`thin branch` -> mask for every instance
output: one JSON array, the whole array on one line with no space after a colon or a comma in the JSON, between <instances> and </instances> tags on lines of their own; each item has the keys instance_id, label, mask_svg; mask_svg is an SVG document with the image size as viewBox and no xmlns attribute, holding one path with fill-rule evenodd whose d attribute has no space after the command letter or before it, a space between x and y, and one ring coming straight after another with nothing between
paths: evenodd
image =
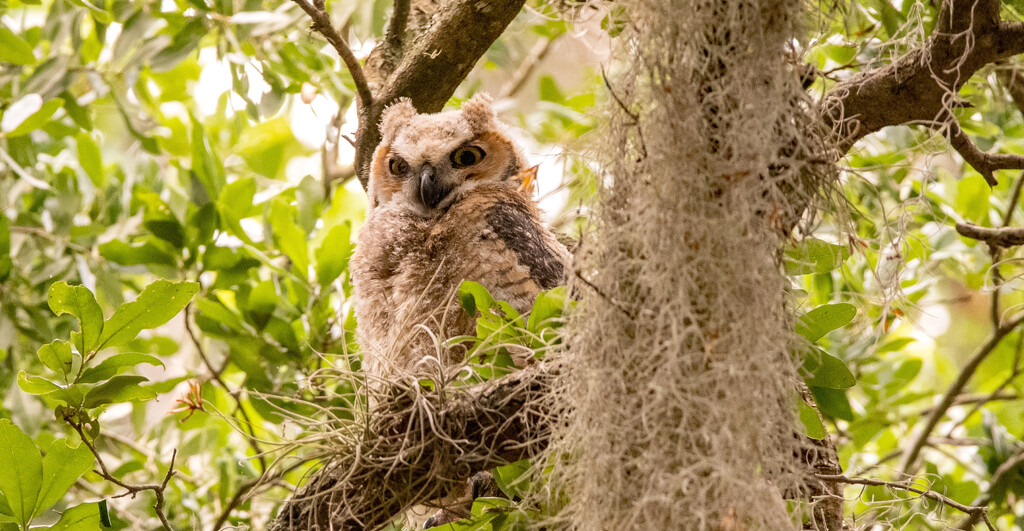
<instances>
[{"instance_id":1,"label":"thin branch","mask_svg":"<svg viewBox=\"0 0 1024 531\"><path fill-rule=\"evenodd\" d=\"M53 242L62 244L79 253L90 257L94 257L92 250L88 248L75 243L64 237L56 235L37 227L21 226L9 226L10 232L26 234L47 239Z\"/></svg>"},{"instance_id":2,"label":"thin branch","mask_svg":"<svg viewBox=\"0 0 1024 531\"><path fill-rule=\"evenodd\" d=\"M918 431L903 455L898 469L907 474L912 473L917 459L928 438L970 380L980 365L995 349L999 345L1003 338L1014 330L1024 322L1024 312L1002 325L997 325L988 339L975 353L961 370L957 378L946 391L938 404L925 421L923 428Z\"/></svg>"},{"instance_id":3,"label":"thin branch","mask_svg":"<svg viewBox=\"0 0 1024 531\"><path fill-rule=\"evenodd\" d=\"M965 237L985 242L992 247L1005 248L1024 245L1024 227L1005 227L995 228L983 227L968 223L956 223L956 229L959 234Z\"/></svg>"},{"instance_id":4,"label":"thin branch","mask_svg":"<svg viewBox=\"0 0 1024 531\"><path fill-rule=\"evenodd\" d=\"M72 419L65 418L66 422L76 431L94 456L100 469L95 472L104 479L126 490L126 492L115 497L120 497L130 495L134 498L137 493L148 490L153 491L156 498L154 509L157 516L167 531L173 530L163 510L165 500L164 492L171 478L175 475L174 466L177 450L173 451L169 466L162 482L158 484L154 483L133 485L121 481L110 474L100 454L84 432L81 424Z\"/></svg>"},{"instance_id":5,"label":"thin branch","mask_svg":"<svg viewBox=\"0 0 1024 531\"><path fill-rule=\"evenodd\" d=\"M227 359L220 369L215 369L191 325L191 304L187 304L185 310L185 317L184 321L187 334L197 351L204 364L210 372L210 379L215 382L231 396L235 404L235 413L240 413L244 420L243 424L249 436L244 437L254 452L261 466L261 471L266 471L267 465L264 450L259 446L250 417L242 405L240 389L233 390L221 379L221 374L228 364Z\"/></svg>"},{"instance_id":6,"label":"thin branch","mask_svg":"<svg viewBox=\"0 0 1024 531\"><path fill-rule=\"evenodd\" d=\"M521 89L540 63L545 59L555 41L545 37L540 37L524 58L515 72L510 76L509 81L505 83L499 92L499 98L502 99L512 97Z\"/></svg>"},{"instance_id":7,"label":"thin branch","mask_svg":"<svg viewBox=\"0 0 1024 531\"><path fill-rule=\"evenodd\" d=\"M1009 473L1024 463L1024 451L1019 451L1001 464L992 475L989 481L989 487L988 492L978 497L972 504L976 506L986 506L991 500L991 492L1005 480L1010 477ZM979 520L976 515L972 514L957 526L957 529L964 530L972 530Z\"/></svg>"},{"instance_id":8,"label":"thin branch","mask_svg":"<svg viewBox=\"0 0 1024 531\"><path fill-rule=\"evenodd\" d=\"M977 406L996 401L1013 401L1022 399L1024 396L1014 392L1005 392L1001 389L996 392L985 394L962 394L955 399L953 406L968 405ZM931 414L935 409L935 407L929 407L911 415L918 418Z\"/></svg>"},{"instance_id":9,"label":"thin branch","mask_svg":"<svg viewBox=\"0 0 1024 531\"><path fill-rule=\"evenodd\" d=\"M1002 218L1002 226L1006 227L1010 225L1021 195L1022 187L1024 187L1024 172L1022 172L1015 181L1007 207Z\"/></svg>"},{"instance_id":10,"label":"thin branch","mask_svg":"<svg viewBox=\"0 0 1024 531\"><path fill-rule=\"evenodd\" d=\"M317 2L317 5L312 5L306 0L292 0L297 4L313 19L310 29L319 33L332 45L346 66L356 87L359 108L366 107L373 103L373 97L361 65L346 41L333 25L322 1Z\"/></svg>"},{"instance_id":11,"label":"thin branch","mask_svg":"<svg viewBox=\"0 0 1024 531\"><path fill-rule=\"evenodd\" d=\"M1024 156L1008 154L987 153L980 150L968 137L956 120L951 115L946 122L949 128L949 141L951 145L963 158L969 164L982 175L990 186L996 186L998 181L994 174L995 170L1014 169L1024 169Z\"/></svg>"},{"instance_id":12,"label":"thin branch","mask_svg":"<svg viewBox=\"0 0 1024 531\"><path fill-rule=\"evenodd\" d=\"M907 482L893 482L864 478L853 478L842 475L824 475L816 474L817 478L822 480L848 484L871 486L879 486L913 493L925 498L938 502L972 516L977 515L983 521L991 531L997 530L987 518L987 506L973 506L965 505L935 491L922 489Z\"/></svg>"}]
</instances>

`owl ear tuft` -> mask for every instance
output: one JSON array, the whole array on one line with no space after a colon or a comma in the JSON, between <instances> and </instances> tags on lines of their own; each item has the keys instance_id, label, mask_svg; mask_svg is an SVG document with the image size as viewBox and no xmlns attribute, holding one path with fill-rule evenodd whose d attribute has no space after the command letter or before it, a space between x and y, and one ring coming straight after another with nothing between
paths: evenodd
<instances>
[{"instance_id":1,"label":"owl ear tuft","mask_svg":"<svg viewBox=\"0 0 1024 531\"><path fill-rule=\"evenodd\" d=\"M463 103L461 110L464 118L474 133L479 133L495 129L497 118L496 114L492 107L492 98L486 93L478 93L471 98Z\"/></svg>"},{"instance_id":2,"label":"owl ear tuft","mask_svg":"<svg viewBox=\"0 0 1024 531\"><path fill-rule=\"evenodd\" d=\"M389 141L395 137L402 126L417 114L417 111L409 98L404 97L399 99L385 108L382 113L380 130L382 135L382 140Z\"/></svg>"}]
</instances>

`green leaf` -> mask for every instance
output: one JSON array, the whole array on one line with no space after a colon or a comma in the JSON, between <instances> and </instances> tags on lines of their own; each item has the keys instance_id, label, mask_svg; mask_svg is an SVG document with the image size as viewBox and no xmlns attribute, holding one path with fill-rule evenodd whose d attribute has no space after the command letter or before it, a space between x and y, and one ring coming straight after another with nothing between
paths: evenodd
<instances>
[{"instance_id":1,"label":"green leaf","mask_svg":"<svg viewBox=\"0 0 1024 531\"><path fill-rule=\"evenodd\" d=\"M0 479L0 489L8 503L15 521L24 526L31 520L42 481L43 470L41 456L33 441L8 419L0 419Z\"/></svg>"},{"instance_id":2,"label":"green leaf","mask_svg":"<svg viewBox=\"0 0 1024 531\"><path fill-rule=\"evenodd\" d=\"M836 389L844 389L856 385L856 378L842 361L819 348L815 347L806 354L801 370L808 385Z\"/></svg>"},{"instance_id":3,"label":"green leaf","mask_svg":"<svg viewBox=\"0 0 1024 531\"><path fill-rule=\"evenodd\" d=\"M92 389L85 396L83 407L88 409L111 403L119 403L137 400L149 400L156 397L156 392L149 388L138 385L149 380L145 377L132 375L118 375Z\"/></svg>"},{"instance_id":4,"label":"green leaf","mask_svg":"<svg viewBox=\"0 0 1024 531\"><path fill-rule=\"evenodd\" d=\"M56 315L72 314L79 320L82 332L77 346L81 354L85 355L95 347L103 326L103 317L102 312L91 291L83 286L70 286L62 281L51 285L48 296L48 305Z\"/></svg>"},{"instance_id":5,"label":"green leaf","mask_svg":"<svg viewBox=\"0 0 1024 531\"><path fill-rule=\"evenodd\" d=\"M895 36L907 19L897 10L893 6L889 0L876 0L880 16L880 19L887 33L890 37Z\"/></svg>"},{"instance_id":6,"label":"green leaf","mask_svg":"<svg viewBox=\"0 0 1024 531\"><path fill-rule=\"evenodd\" d=\"M845 325L851 321L856 314L856 308L851 304L843 303L828 304L817 307L800 317L796 326L796 332L809 341L813 343L828 333Z\"/></svg>"},{"instance_id":7,"label":"green leaf","mask_svg":"<svg viewBox=\"0 0 1024 531\"><path fill-rule=\"evenodd\" d=\"M563 285L550 290L542 291L536 297L527 322L527 329L532 332L539 333L539 328L553 319L557 319L562 317L566 301L566 289Z\"/></svg>"},{"instance_id":8,"label":"green leaf","mask_svg":"<svg viewBox=\"0 0 1024 531\"><path fill-rule=\"evenodd\" d=\"M164 367L163 362L151 355L139 353L120 353L103 360L98 366L87 369L78 380L78 383L93 383L108 379L127 369L142 363L146 363L151 365Z\"/></svg>"},{"instance_id":9,"label":"green leaf","mask_svg":"<svg viewBox=\"0 0 1024 531\"><path fill-rule=\"evenodd\" d=\"M482 497L474 499L472 506L471 511L473 516L480 516L489 513L501 513L505 509L511 507L511 501L505 498L491 497Z\"/></svg>"},{"instance_id":10,"label":"green leaf","mask_svg":"<svg viewBox=\"0 0 1024 531\"><path fill-rule=\"evenodd\" d=\"M67 492L80 476L91 469L94 462L94 456L85 444L81 444L73 448L69 446L67 439L59 439L52 442L42 460L42 481L33 516L38 516L64 497Z\"/></svg>"},{"instance_id":11,"label":"green leaf","mask_svg":"<svg viewBox=\"0 0 1024 531\"><path fill-rule=\"evenodd\" d=\"M348 265L349 256L351 251L351 228L348 222L331 227L319 248L315 250L317 280L321 286L328 286L344 272Z\"/></svg>"},{"instance_id":12,"label":"green leaf","mask_svg":"<svg viewBox=\"0 0 1024 531\"><path fill-rule=\"evenodd\" d=\"M304 279L308 274L309 263L306 234L295 221L294 209L281 199L275 199L272 204L269 221L278 247L282 252L290 258L296 271Z\"/></svg>"},{"instance_id":13,"label":"green leaf","mask_svg":"<svg viewBox=\"0 0 1024 531\"><path fill-rule=\"evenodd\" d=\"M66 375L71 370L73 362L73 358L70 344L62 340L56 340L40 347L37 354L41 362L52 371Z\"/></svg>"},{"instance_id":14,"label":"green leaf","mask_svg":"<svg viewBox=\"0 0 1024 531\"><path fill-rule=\"evenodd\" d=\"M5 133L7 137L14 137L26 134L36 130L46 124L53 115L63 105L63 100L59 98L52 99L44 103L35 111L22 119L23 115L34 108L35 99L25 102L25 106L19 106L23 101L32 96L40 97L36 94L30 94L11 105L0 120L0 133ZM18 108L18 112L14 114L14 118L8 119L8 115L15 111Z\"/></svg>"},{"instance_id":15,"label":"green leaf","mask_svg":"<svg viewBox=\"0 0 1024 531\"><path fill-rule=\"evenodd\" d=\"M24 371L19 371L18 378L18 384L22 391L31 394L41 395L52 391L56 391L62 389L59 385L43 378L34 376L28 377Z\"/></svg>"},{"instance_id":16,"label":"green leaf","mask_svg":"<svg viewBox=\"0 0 1024 531\"><path fill-rule=\"evenodd\" d=\"M50 531L77 531L96 530L100 529L100 512L97 504L93 503L79 505L68 509L62 514L60 520L54 525L50 527Z\"/></svg>"},{"instance_id":17,"label":"green leaf","mask_svg":"<svg viewBox=\"0 0 1024 531\"><path fill-rule=\"evenodd\" d=\"M109 514L107 500L105 499L98 502L100 521L104 528L108 528L112 527L112 525ZM141 462L139 464L140 470L142 467Z\"/></svg>"},{"instance_id":18,"label":"green leaf","mask_svg":"<svg viewBox=\"0 0 1024 531\"><path fill-rule=\"evenodd\" d=\"M76 137L77 150L80 166L96 187L101 189L106 186L106 181L102 166L102 158L100 149L89 133L85 131L80 131Z\"/></svg>"},{"instance_id":19,"label":"green leaf","mask_svg":"<svg viewBox=\"0 0 1024 531\"><path fill-rule=\"evenodd\" d=\"M217 198L226 182L223 165L213 152L202 125L195 117L190 115L192 126L192 169L205 190L208 198Z\"/></svg>"},{"instance_id":20,"label":"green leaf","mask_svg":"<svg viewBox=\"0 0 1024 531\"><path fill-rule=\"evenodd\" d=\"M955 201L955 207L965 219L983 225L988 225L987 220L991 190L984 178L979 175L968 175L958 182Z\"/></svg>"},{"instance_id":21,"label":"green leaf","mask_svg":"<svg viewBox=\"0 0 1024 531\"><path fill-rule=\"evenodd\" d=\"M8 28L5 24L0 23L0 62L4 62L22 65L30 65L35 63L35 58L32 46Z\"/></svg>"},{"instance_id":22,"label":"green leaf","mask_svg":"<svg viewBox=\"0 0 1024 531\"><path fill-rule=\"evenodd\" d=\"M217 201L218 209L225 224L232 234L249 244L253 243L240 224L240 220L249 217L254 214L253 202L256 189L255 179L251 178L241 178L225 186L222 191Z\"/></svg>"},{"instance_id":23,"label":"green leaf","mask_svg":"<svg viewBox=\"0 0 1024 531\"><path fill-rule=\"evenodd\" d=\"M15 522L13 511L2 492L0 492L0 523ZM0 531L6 529L2 526L0 526ZM15 530L17 531L17 526L15 526Z\"/></svg>"},{"instance_id":24,"label":"green leaf","mask_svg":"<svg viewBox=\"0 0 1024 531\"><path fill-rule=\"evenodd\" d=\"M799 419L804 429L804 433L807 437L818 440L822 440L826 437L826 433L824 425L818 413L814 408L807 404L803 400L799 400Z\"/></svg>"},{"instance_id":25,"label":"green leaf","mask_svg":"<svg viewBox=\"0 0 1024 531\"><path fill-rule=\"evenodd\" d=\"M28 377L24 371L19 371L17 380L19 388L23 391L30 394L40 395L47 398L63 402L69 405L79 405L83 397L82 391L79 386L73 385L66 387L62 387L55 383L40 377Z\"/></svg>"},{"instance_id":26,"label":"green leaf","mask_svg":"<svg viewBox=\"0 0 1024 531\"><path fill-rule=\"evenodd\" d=\"M155 328L166 323L184 308L199 289L199 284L195 282L185 282L175 283L164 280L158 280L145 288L135 301L120 306L111 317L104 323L102 332L97 342L97 350L121 345L135 338L142 330Z\"/></svg>"},{"instance_id":27,"label":"green leaf","mask_svg":"<svg viewBox=\"0 0 1024 531\"><path fill-rule=\"evenodd\" d=\"M498 486L504 494L510 497L522 496L527 488L528 473L531 463L529 459L524 459L510 464L495 468L493 476Z\"/></svg>"},{"instance_id":28,"label":"green leaf","mask_svg":"<svg viewBox=\"0 0 1024 531\"><path fill-rule=\"evenodd\" d=\"M791 275L801 275L813 273L823 273L839 268L850 256L850 252L847 247L833 244L815 238L806 238L795 248L785 251L785 265L787 273Z\"/></svg>"},{"instance_id":29,"label":"green leaf","mask_svg":"<svg viewBox=\"0 0 1024 531\"><path fill-rule=\"evenodd\" d=\"M854 421L854 414L844 389L832 389L824 387L810 386L809 388L822 414L834 418L850 421Z\"/></svg>"},{"instance_id":30,"label":"green leaf","mask_svg":"<svg viewBox=\"0 0 1024 531\"><path fill-rule=\"evenodd\" d=\"M123 265L134 265L153 264L176 265L177 261L174 257L149 241L136 245L131 245L119 240L113 240L97 246L101 256L113 262Z\"/></svg>"},{"instance_id":31,"label":"green leaf","mask_svg":"<svg viewBox=\"0 0 1024 531\"><path fill-rule=\"evenodd\" d=\"M267 326L279 299L274 282L269 280L265 280L258 283L254 286L249 295L247 302L247 308L249 315L260 330Z\"/></svg>"},{"instance_id":32,"label":"green leaf","mask_svg":"<svg viewBox=\"0 0 1024 531\"><path fill-rule=\"evenodd\" d=\"M458 295L462 306L467 313L473 317L477 317L477 310L486 311L494 304L494 300L486 288L477 282L469 281L463 281L458 290Z\"/></svg>"}]
</instances>

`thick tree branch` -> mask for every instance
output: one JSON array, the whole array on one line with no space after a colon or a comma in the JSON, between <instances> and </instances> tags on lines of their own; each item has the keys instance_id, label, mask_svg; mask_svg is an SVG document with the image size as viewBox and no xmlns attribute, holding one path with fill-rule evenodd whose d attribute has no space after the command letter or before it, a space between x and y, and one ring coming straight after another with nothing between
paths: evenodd
<instances>
[{"instance_id":1,"label":"thick tree branch","mask_svg":"<svg viewBox=\"0 0 1024 531\"><path fill-rule=\"evenodd\" d=\"M822 103L822 116L826 126L831 126L835 135L833 142L837 156L842 156L860 139L887 126L917 123L934 123L939 118L939 125L950 127L952 142L968 163L975 167L991 183L995 181L993 170L1021 167L1024 163L1015 157L985 154L969 142L953 118L951 110L956 100L955 95L976 71L989 64L1024 52L1024 29L1021 24L999 22L999 0L944 0L935 31L922 47L907 54L885 68L866 72L837 85L827 93Z\"/></svg>"}]
</instances>

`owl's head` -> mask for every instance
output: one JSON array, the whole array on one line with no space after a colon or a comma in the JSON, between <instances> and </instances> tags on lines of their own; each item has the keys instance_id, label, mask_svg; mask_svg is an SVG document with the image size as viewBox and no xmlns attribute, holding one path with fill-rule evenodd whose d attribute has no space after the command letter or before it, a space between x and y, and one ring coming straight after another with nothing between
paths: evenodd
<instances>
[{"instance_id":1,"label":"owl's head","mask_svg":"<svg viewBox=\"0 0 1024 531\"><path fill-rule=\"evenodd\" d=\"M371 167L368 191L371 208L401 198L421 215L428 216L444 211L460 196L482 183L504 181L515 177L524 166L525 160L520 150L505 132L506 127L498 120L487 94L478 94L463 104L461 110L419 115L409 99L402 98L383 111L381 126L382 140L375 152Z\"/></svg>"}]
</instances>

